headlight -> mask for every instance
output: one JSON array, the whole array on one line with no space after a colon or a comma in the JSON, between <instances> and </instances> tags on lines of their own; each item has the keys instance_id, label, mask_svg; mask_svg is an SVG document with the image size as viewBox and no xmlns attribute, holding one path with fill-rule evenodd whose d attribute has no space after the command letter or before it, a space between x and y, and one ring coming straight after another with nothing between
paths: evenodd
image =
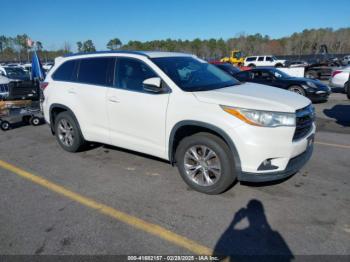
<instances>
[{"instance_id":1,"label":"headlight","mask_svg":"<svg viewBox=\"0 0 350 262\"><path fill-rule=\"evenodd\" d=\"M314 82L308 81L306 83L308 87L315 88L319 88L317 86Z\"/></svg>"},{"instance_id":2,"label":"headlight","mask_svg":"<svg viewBox=\"0 0 350 262\"><path fill-rule=\"evenodd\" d=\"M295 126L296 122L296 118L294 113L275 112L267 111L254 110L250 109L238 108L226 106L220 106L224 111L230 114L251 125L265 127L289 126Z\"/></svg>"}]
</instances>

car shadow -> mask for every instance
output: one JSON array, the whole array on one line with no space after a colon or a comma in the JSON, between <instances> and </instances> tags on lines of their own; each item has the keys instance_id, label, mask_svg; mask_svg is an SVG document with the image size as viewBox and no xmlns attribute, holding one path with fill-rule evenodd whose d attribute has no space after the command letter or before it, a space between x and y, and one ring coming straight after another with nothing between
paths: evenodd
<instances>
[{"instance_id":1,"label":"car shadow","mask_svg":"<svg viewBox=\"0 0 350 262\"><path fill-rule=\"evenodd\" d=\"M332 87L331 89L332 93L344 93L344 88L338 87Z\"/></svg>"},{"instance_id":2,"label":"car shadow","mask_svg":"<svg viewBox=\"0 0 350 262\"><path fill-rule=\"evenodd\" d=\"M327 117L335 119L337 124L338 124L344 127L350 127L350 105L336 105L329 109L324 109L323 111L324 113Z\"/></svg>"},{"instance_id":3,"label":"car shadow","mask_svg":"<svg viewBox=\"0 0 350 262\"><path fill-rule=\"evenodd\" d=\"M234 214L232 222L219 239L215 246L213 255L224 261L292 261L294 256L288 245L279 232L272 229L267 220L262 202L255 199L249 201L246 207L242 208ZM240 229L238 224L246 219L250 226Z\"/></svg>"}]
</instances>

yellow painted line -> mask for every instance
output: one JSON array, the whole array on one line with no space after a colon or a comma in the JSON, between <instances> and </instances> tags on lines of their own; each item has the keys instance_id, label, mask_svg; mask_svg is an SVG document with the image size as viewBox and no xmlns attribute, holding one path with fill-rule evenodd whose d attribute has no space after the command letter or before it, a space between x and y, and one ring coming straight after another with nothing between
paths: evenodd
<instances>
[{"instance_id":1,"label":"yellow painted line","mask_svg":"<svg viewBox=\"0 0 350 262\"><path fill-rule=\"evenodd\" d=\"M350 145L344 145L338 144L328 143L316 141L313 143L326 146L329 146L341 148L350 149Z\"/></svg>"},{"instance_id":2,"label":"yellow painted line","mask_svg":"<svg viewBox=\"0 0 350 262\"><path fill-rule=\"evenodd\" d=\"M158 225L148 222L103 204L74 192L41 177L32 174L24 170L2 160L0 160L0 167L13 173L32 182L68 198L83 205L115 219L121 222L160 238L178 246L186 249L196 254L205 255L210 255L214 252L209 248L178 234Z\"/></svg>"}]
</instances>

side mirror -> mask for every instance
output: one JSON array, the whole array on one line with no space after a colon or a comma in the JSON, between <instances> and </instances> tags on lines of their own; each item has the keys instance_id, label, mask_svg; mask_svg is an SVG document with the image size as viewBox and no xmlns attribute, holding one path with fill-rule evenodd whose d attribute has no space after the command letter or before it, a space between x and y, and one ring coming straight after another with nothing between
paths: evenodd
<instances>
[{"instance_id":1,"label":"side mirror","mask_svg":"<svg viewBox=\"0 0 350 262\"><path fill-rule=\"evenodd\" d=\"M146 91L155 93L159 93L163 91L161 85L162 81L161 78L157 77L152 77L154 78L149 78L144 80L143 83L143 89Z\"/></svg>"}]
</instances>

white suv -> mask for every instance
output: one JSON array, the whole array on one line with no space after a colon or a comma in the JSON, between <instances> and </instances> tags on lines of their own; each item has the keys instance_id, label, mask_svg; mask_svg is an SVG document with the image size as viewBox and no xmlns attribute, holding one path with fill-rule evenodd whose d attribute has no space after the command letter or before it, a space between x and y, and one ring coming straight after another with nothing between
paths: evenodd
<instances>
[{"instance_id":1,"label":"white suv","mask_svg":"<svg viewBox=\"0 0 350 262\"><path fill-rule=\"evenodd\" d=\"M286 60L280 60L273 56L248 56L250 57L246 57L244 61L244 66L253 67L260 66L264 66L281 67L285 66Z\"/></svg>"},{"instance_id":2,"label":"white suv","mask_svg":"<svg viewBox=\"0 0 350 262\"><path fill-rule=\"evenodd\" d=\"M169 161L177 166L182 177L186 183L196 190L210 194L221 193L230 187L235 180L256 182L269 181L285 178L294 174L308 161L312 153L315 129L313 108L309 99L288 91L252 83L242 84L221 70L192 55L178 53L156 52L102 52L90 54L79 54L56 59L55 64L42 85L44 96L43 106L45 118L63 149L72 152L80 150L87 140L112 145L155 156Z\"/></svg>"}]
</instances>

